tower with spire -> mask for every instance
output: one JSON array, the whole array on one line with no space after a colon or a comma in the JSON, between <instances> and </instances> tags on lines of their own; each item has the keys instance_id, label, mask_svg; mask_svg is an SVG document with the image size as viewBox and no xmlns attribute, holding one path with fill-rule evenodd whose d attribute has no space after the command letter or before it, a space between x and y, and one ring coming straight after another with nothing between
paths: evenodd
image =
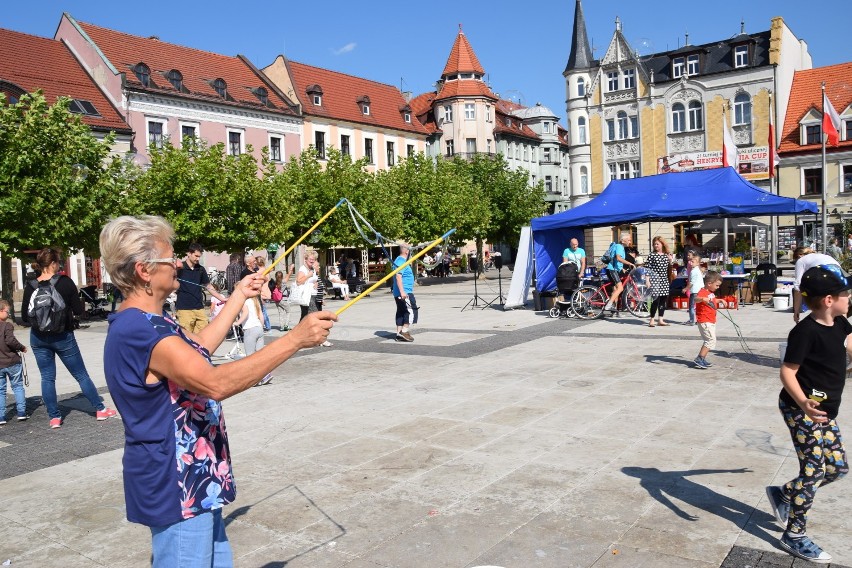
<instances>
[{"instance_id":1,"label":"tower with spire","mask_svg":"<svg viewBox=\"0 0 852 568\"><path fill-rule=\"evenodd\" d=\"M572 207L581 204L589 200L591 195L591 148L589 116L589 98L594 61L587 34L581 1L576 0L571 48L567 64L563 74L566 81L566 106L569 136L570 188L570 195Z\"/></svg>"}]
</instances>

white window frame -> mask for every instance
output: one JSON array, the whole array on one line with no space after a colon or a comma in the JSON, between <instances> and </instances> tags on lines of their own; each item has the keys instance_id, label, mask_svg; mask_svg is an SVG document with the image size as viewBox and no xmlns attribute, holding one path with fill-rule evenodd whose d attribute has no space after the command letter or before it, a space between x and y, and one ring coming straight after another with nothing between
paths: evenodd
<instances>
[{"instance_id":1,"label":"white window frame","mask_svg":"<svg viewBox=\"0 0 852 568\"><path fill-rule=\"evenodd\" d=\"M196 122L184 121L179 121L178 129L180 133L180 142L182 146L184 140L183 131L183 127L189 127L193 128L195 132L194 137L196 141L200 140L200 124Z\"/></svg>"},{"instance_id":2,"label":"white window frame","mask_svg":"<svg viewBox=\"0 0 852 568\"><path fill-rule=\"evenodd\" d=\"M245 154L245 130L241 128L237 128L228 127L226 130L226 148L228 155L235 156L231 152L231 143L230 141L231 133L239 134L240 138L240 151L239 155Z\"/></svg>"},{"instance_id":3,"label":"white window frame","mask_svg":"<svg viewBox=\"0 0 852 568\"><path fill-rule=\"evenodd\" d=\"M619 90L619 71L611 71L607 73L607 88L608 92L613 92Z\"/></svg>"},{"instance_id":4,"label":"white window frame","mask_svg":"<svg viewBox=\"0 0 852 568\"><path fill-rule=\"evenodd\" d=\"M475 120L476 116L475 103L465 103L464 106L465 120Z\"/></svg>"},{"instance_id":5,"label":"white window frame","mask_svg":"<svg viewBox=\"0 0 852 568\"><path fill-rule=\"evenodd\" d=\"M471 138L466 138L465 142L466 144L465 150L467 154L475 154L477 151L477 141L475 137Z\"/></svg>"},{"instance_id":6,"label":"white window frame","mask_svg":"<svg viewBox=\"0 0 852 568\"><path fill-rule=\"evenodd\" d=\"M318 94L314 94L312 97L312 101L314 106L322 106L322 95Z\"/></svg>"},{"instance_id":7,"label":"white window frame","mask_svg":"<svg viewBox=\"0 0 852 568\"><path fill-rule=\"evenodd\" d=\"M318 159L323 160L327 159L329 143L328 142L329 135L325 130L321 129L314 129L313 136L312 145L317 153ZM318 134L322 136L322 148L320 149L317 145L317 138Z\"/></svg>"},{"instance_id":8,"label":"white window frame","mask_svg":"<svg viewBox=\"0 0 852 568\"><path fill-rule=\"evenodd\" d=\"M452 139L450 139L446 141L446 152L445 156L447 157L451 157L455 155L454 142Z\"/></svg>"},{"instance_id":9,"label":"white window frame","mask_svg":"<svg viewBox=\"0 0 852 568\"><path fill-rule=\"evenodd\" d=\"M395 164L396 160L396 148L395 141L386 140L386 154L387 166L391 167Z\"/></svg>"},{"instance_id":10,"label":"white window frame","mask_svg":"<svg viewBox=\"0 0 852 568\"><path fill-rule=\"evenodd\" d=\"M586 144L587 142L586 120L585 117L578 117L578 144Z\"/></svg>"},{"instance_id":11,"label":"white window frame","mask_svg":"<svg viewBox=\"0 0 852 568\"><path fill-rule=\"evenodd\" d=\"M685 69L685 57L677 57L672 60L672 78L679 78L684 75Z\"/></svg>"},{"instance_id":12,"label":"white window frame","mask_svg":"<svg viewBox=\"0 0 852 568\"><path fill-rule=\"evenodd\" d=\"M362 111L363 115L368 116L370 116L371 113L370 108L370 104L368 103L362 103Z\"/></svg>"},{"instance_id":13,"label":"white window frame","mask_svg":"<svg viewBox=\"0 0 852 568\"><path fill-rule=\"evenodd\" d=\"M452 105L443 105L443 119L445 123L453 123L453 110Z\"/></svg>"},{"instance_id":14,"label":"white window frame","mask_svg":"<svg viewBox=\"0 0 852 568\"><path fill-rule=\"evenodd\" d=\"M673 104L671 109L672 129L672 133L681 133L687 131L687 119L686 106L682 103L678 102ZM681 107L678 109L675 107Z\"/></svg>"},{"instance_id":15,"label":"white window frame","mask_svg":"<svg viewBox=\"0 0 852 568\"><path fill-rule=\"evenodd\" d=\"M543 133L548 134L550 134L550 122L548 121L544 121L543 124Z\"/></svg>"},{"instance_id":16,"label":"white window frame","mask_svg":"<svg viewBox=\"0 0 852 568\"><path fill-rule=\"evenodd\" d=\"M580 194L588 194L589 192L588 175L588 171L586 166L581 166L580 171Z\"/></svg>"},{"instance_id":17,"label":"white window frame","mask_svg":"<svg viewBox=\"0 0 852 568\"><path fill-rule=\"evenodd\" d=\"M628 114L624 111L619 111L616 118L617 126L617 131L618 139L621 140L630 138L630 124Z\"/></svg>"},{"instance_id":18,"label":"white window frame","mask_svg":"<svg viewBox=\"0 0 852 568\"><path fill-rule=\"evenodd\" d=\"M373 136L363 136L363 156L368 159L368 164L372 165L376 165L376 138ZM367 143L368 139L370 142L370 154L373 154L368 156L367 147Z\"/></svg>"},{"instance_id":19,"label":"white window frame","mask_svg":"<svg viewBox=\"0 0 852 568\"><path fill-rule=\"evenodd\" d=\"M577 81L577 96L580 97L584 97L586 94L586 83L584 78L580 77Z\"/></svg>"},{"instance_id":20,"label":"white window frame","mask_svg":"<svg viewBox=\"0 0 852 568\"><path fill-rule=\"evenodd\" d=\"M631 89L635 88L635 68L627 68L622 70L623 86L624 89Z\"/></svg>"},{"instance_id":21,"label":"white window frame","mask_svg":"<svg viewBox=\"0 0 852 568\"><path fill-rule=\"evenodd\" d=\"M491 147L492 141L491 139L487 139L486 142L486 151L490 156L491 152Z\"/></svg>"},{"instance_id":22,"label":"white window frame","mask_svg":"<svg viewBox=\"0 0 852 568\"><path fill-rule=\"evenodd\" d=\"M167 119L152 117L146 117L146 124L145 129L146 143L145 147L150 149L151 143L151 137L150 124L153 123L160 124L162 128L161 142L159 146L155 145L158 149L162 149L168 139L168 123Z\"/></svg>"},{"instance_id":23,"label":"white window frame","mask_svg":"<svg viewBox=\"0 0 852 568\"><path fill-rule=\"evenodd\" d=\"M704 120L703 105L700 101L692 100L687 104L688 131L704 131Z\"/></svg>"},{"instance_id":24,"label":"white window frame","mask_svg":"<svg viewBox=\"0 0 852 568\"><path fill-rule=\"evenodd\" d=\"M403 114L404 122L409 123L411 123L411 114L410 112L406 112Z\"/></svg>"},{"instance_id":25,"label":"white window frame","mask_svg":"<svg viewBox=\"0 0 852 568\"><path fill-rule=\"evenodd\" d=\"M746 92L741 92L736 95L734 99L734 125L747 125L751 124L752 118L752 101L750 96ZM741 99L745 96L745 100Z\"/></svg>"},{"instance_id":26,"label":"white window frame","mask_svg":"<svg viewBox=\"0 0 852 568\"><path fill-rule=\"evenodd\" d=\"M486 104L485 109L485 120L490 123L492 121L491 114L491 106Z\"/></svg>"},{"instance_id":27,"label":"white window frame","mask_svg":"<svg viewBox=\"0 0 852 568\"><path fill-rule=\"evenodd\" d=\"M686 72L688 76L694 76L699 74L699 57L696 53L687 57L686 68Z\"/></svg>"},{"instance_id":28,"label":"white window frame","mask_svg":"<svg viewBox=\"0 0 852 568\"><path fill-rule=\"evenodd\" d=\"M285 145L285 135L275 132L268 133L268 138L269 158L273 161L279 163L283 163L285 160L285 155L284 151ZM279 150L280 154L277 160L274 158L272 152L272 139L279 139Z\"/></svg>"},{"instance_id":29,"label":"white window frame","mask_svg":"<svg viewBox=\"0 0 852 568\"><path fill-rule=\"evenodd\" d=\"M734 48L734 67L737 68L747 67L749 64L749 52L748 45L739 45Z\"/></svg>"}]
</instances>

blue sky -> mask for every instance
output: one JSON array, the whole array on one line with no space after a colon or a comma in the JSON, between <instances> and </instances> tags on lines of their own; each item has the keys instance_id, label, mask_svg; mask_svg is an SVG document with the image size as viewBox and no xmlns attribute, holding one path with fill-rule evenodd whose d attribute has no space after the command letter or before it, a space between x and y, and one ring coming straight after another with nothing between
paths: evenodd
<instances>
[{"instance_id":1,"label":"blue sky","mask_svg":"<svg viewBox=\"0 0 852 568\"><path fill-rule=\"evenodd\" d=\"M5 2L0 15L0 27L51 38L64 10L79 20L141 36L157 35L164 41L229 55L244 54L258 67L266 66L282 53L297 61L382 82L419 94L431 90L446 62L460 24L487 73L493 91L529 106L541 101L564 121L564 80L561 75L569 55L575 0L535 3L433 1L417 5L398 1L344 2L246 3L148 0L144 4L97 0L72 2L44 1ZM596 58L602 56L613 34L615 17L619 16L626 39L642 54L664 51L683 45L686 32L692 44L708 43L738 34L743 19L748 33L769 30L771 17L782 16L795 34L807 42L816 68L852 60L849 48L841 43L842 23L835 24L836 32L831 34L821 16L839 17L848 13L848 1L824 0L817 5L790 0L744 2L728 0L688 4L681 0L619 1L585 0L582 6Z\"/></svg>"}]
</instances>

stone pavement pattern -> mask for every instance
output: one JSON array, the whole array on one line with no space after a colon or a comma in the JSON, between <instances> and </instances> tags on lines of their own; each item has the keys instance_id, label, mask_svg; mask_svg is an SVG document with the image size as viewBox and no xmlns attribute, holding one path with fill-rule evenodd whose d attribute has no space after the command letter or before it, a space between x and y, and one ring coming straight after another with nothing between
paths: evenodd
<instances>
[{"instance_id":1,"label":"stone pavement pattern","mask_svg":"<svg viewBox=\"0 0 852 568\"><path fill-rule=\"evenodd\" d=\"M376 292L346 312L332 334L333 348L306 350L278 370L274 382L224 401L239 498L225 510L237 567L387 567L670 567L800 566L775 546L781 533L767 505L763 487L793 478L798 466L777 407L778 344L792 327L792 315L754 304L732 313L754 355L745 354L730 323L719 318L720 353L711 354L712 369L700 370L690 367L700 343L695 329L678 325L653 328L631 315L591 323L550 319L530 310L459 311L473 294L472 282L453 280L416 289L423 323L414 330L414 344L392 341L394 304L387 292ZM39 378L29 354L31 420L0 427L0 563L8 557L14 566L56 567L141 566L149 564L149 530L125 521L121 475L122 429L119 419L96 424L84 398L70 396L64 399L65 424L51 432L42 406L36 407ZM846 518L852 485L844 480L820 491L810 517L809 534L835 558L835 566L852 565L852 529ZM76 333L94 381L103 388L102 347L107 325L98 323ZM69 396L76 384L62 368L57 383ZM496 283L491 279L478 288L483 297L496 296ZM667 319L681 323L686 313L673 310ZM838 419L842 427L849 412L848 403Z\"/></svg>"}]
</instances>

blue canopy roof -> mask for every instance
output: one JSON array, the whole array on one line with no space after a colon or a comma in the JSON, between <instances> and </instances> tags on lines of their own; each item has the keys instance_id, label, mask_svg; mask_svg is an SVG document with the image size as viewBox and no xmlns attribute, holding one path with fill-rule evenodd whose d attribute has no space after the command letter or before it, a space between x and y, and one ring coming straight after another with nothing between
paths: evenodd
<instances>
[{"instance_id":1,"label":"blue canopy roof","mask_svg":"<svg viewBox=\"0 0 852 568\"><path fill-rule=\"evenodd\" d=\"M577 237L582 244L582 231L587 228L653 221L669 221L729 217L814 213L818 211L816 204L809 201L777 196L746 181L732 167L677 173L672 173L622 180L613 180L602 193L589 202L558 214L533 219L531 224L535 246L538 290L548 290L555 287L555 270L561 260L561 254L571 237Z\"/></svg>"}]
</instances>

